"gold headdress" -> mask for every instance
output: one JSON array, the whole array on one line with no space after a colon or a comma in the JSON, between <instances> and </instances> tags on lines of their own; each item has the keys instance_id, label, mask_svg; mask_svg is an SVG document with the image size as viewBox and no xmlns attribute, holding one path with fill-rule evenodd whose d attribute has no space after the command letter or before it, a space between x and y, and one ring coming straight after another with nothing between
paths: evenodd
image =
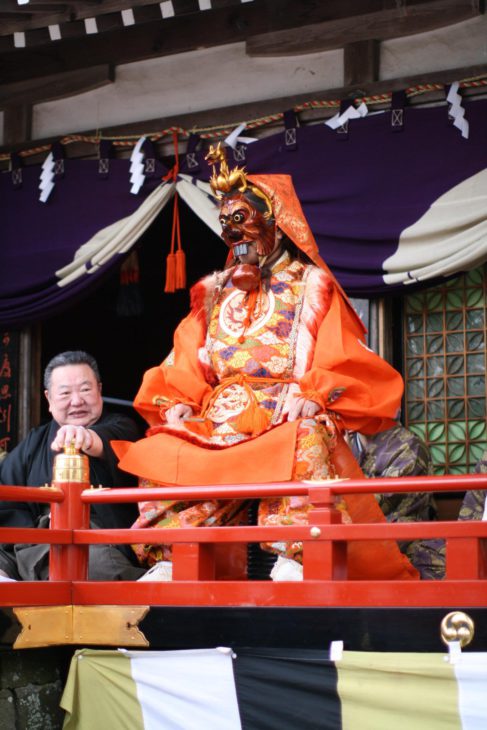
<instances>
[{"instance_id":1,"label":"gold headdress","mask_svg":"<svg viewBox=\"0 0 487 730\"><path fill-rule=\"evenodd\" d=\"M245 169L237 166L231 170L229 170L224 149L220 141L215 149L212 144L205 159L212 165L213 171L210 181L210 185L216 197L220 200L223 198L223 194L230 193L236 189L243 194L247 189L266 203L267 210L264 216L268 220L273 217L273 211L271 201L267 195L258 188L249 182ZM221 168L217 174L215 166L218 162Z\"/></svg>"}]
</instances>

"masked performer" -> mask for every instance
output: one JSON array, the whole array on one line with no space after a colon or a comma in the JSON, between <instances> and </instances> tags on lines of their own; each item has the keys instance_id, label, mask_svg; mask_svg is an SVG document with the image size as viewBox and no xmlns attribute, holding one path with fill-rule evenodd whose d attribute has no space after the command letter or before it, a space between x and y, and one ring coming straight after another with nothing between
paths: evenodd
<instances>
[{"instance_id":1,"label":"masked performer","mask_svg":"<svg viewBox=\"0 0 487 730\"><path fill-rule=\"evenodd\" d=\"M230 251L226 268L199 281L191 291L191 311L176 330L173 350L161 365L146 372L134 405L151 425L146 438L133 444L119 444L120 468L139 476L141 487L153 484L204 485L271 482L362 475L340 433L347 429L370 433L392 426L397 414L403 387L400 375L364 345L364 329L343 291L321 258L288 175L248 175L241 167L229 170L220 146L207 155L214 167L210 185L221 202L220 217L223 239ZM238 519L241 501L142 502L136 527L228 524ZM416 572L394 543L352 544L348 555L349 577L418 577ZM305 524L310 507L306 498L261 499L258 518L260 525ZM347 497L341 506L352 521L385 521L373 495ZM148 565L170 558L170 546L139 545L135 548L140 560ZM303 545L280 543L265 546L271 551L300 561Z\"/></svg>"}]
</instances>

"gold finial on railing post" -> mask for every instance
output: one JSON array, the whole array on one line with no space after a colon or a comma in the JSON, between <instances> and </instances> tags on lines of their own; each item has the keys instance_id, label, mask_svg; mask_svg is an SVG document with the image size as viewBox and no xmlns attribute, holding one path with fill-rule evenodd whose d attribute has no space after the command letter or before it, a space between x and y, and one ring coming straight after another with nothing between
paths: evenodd
<instances>
[{"instance_id":1,"label":"gold finial on railing post","mask_svg":"<svg viewBox=\"0 0 487 730\"><path fill-rule=\"evenodd\" d=\"M63 452L58 453L54 459L53 474L53 482L59 483L70 482L68 483L77 482L89 483L89 459L87 455L81 453L75 446L74 438L69 444L64 446Z\"/></svg>"}]
</instances>

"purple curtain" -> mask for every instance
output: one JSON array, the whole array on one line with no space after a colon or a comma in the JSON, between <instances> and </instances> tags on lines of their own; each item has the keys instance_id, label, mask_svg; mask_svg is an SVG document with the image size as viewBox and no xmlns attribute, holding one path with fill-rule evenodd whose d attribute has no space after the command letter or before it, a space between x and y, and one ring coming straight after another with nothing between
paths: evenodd
<instances>
[{"instance_id":1,"label":"purple curtain","mask_svg":"<svg viewBox=\"0 0 487 730\"><path fill-rule=\"evenodd\" d=\"M120 263L121 257L116 255L97 269L66 286L60 287L55 272L71 262L79 248L93 237L98 231L135 212L144 200L159 184L167 169L157 160L154 172L147 176L141 191L136 195L130 193L130 160L109 159L109 174L99 174L99 160L64 160L64 175L55 177L55 186L46 203L39 202L40 165L21 168L21 184L16 178L19 174L6 173L0 176L0 199L2 203L2 238L0 250L0 321L3 326L22 326L54 313L66 304L86 295L87 291L112 267Z\"/></svg>"},{"instance_id":2,"label":"purple curtain","mask_svg":"<svg viewBox=\"0 0 487 730\"><path fill-rule=\"evenodd\" d=\"M236 164L245 164L250 173L290 173L323 257L351 296L372 296L390 291L405 291L404 284L386 284L384 280L384 262L397 251L401 234L426 215L438 198L487 169L487 101L465 102L466 116L470 126L470 136L465 140L451 122L446 105L433 108L404 108L403 126L393 128L389 111L349 122L347 133L334 131L324 124L296 128L294 135L287 116L287 130L238 149ZM116 254L96 271L63 287L59 286L55 272L73 260L76 251L98 231L133 213L160 183L166 169L158 160L137 196L130 193L130 161L113 159L108 174L99 172L99 160L64 160L64 173L55 178L55 186L46 204L39 201L40 165L21 169L22 180L10 172L0 175L0 194L2 202L2 220L0 304L0 323L5 326L20 326L53 313L69 301L85 296L90 286L121 260ZM206 149L192 150L191 155L182 157L181 172L202 180L208 180L209 170L204 158Z\"/></svg>"}]
</instances>

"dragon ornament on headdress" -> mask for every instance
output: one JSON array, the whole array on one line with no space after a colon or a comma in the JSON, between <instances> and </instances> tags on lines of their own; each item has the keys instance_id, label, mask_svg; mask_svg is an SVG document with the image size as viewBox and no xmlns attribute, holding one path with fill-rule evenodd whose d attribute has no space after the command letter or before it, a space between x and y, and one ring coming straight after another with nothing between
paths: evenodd
<instances>
[{"instance_id":1,"label":"dragon ornament on headdress","mask_svg":"<svg viewBox=\"0 0 487 730\"><path fill-rule=\"evenodd\" d=\"M268 260L280 247L281 233L277 230L271 201L268 195L250 181L244 168L237 166L230 171L223 149L220 142L216 148L211 147L205 159L213 166L213 173L210 180L210 185L215 195L220 202L220 221L222 228L222 238L229 248L236 267L232 274L232 282L236 287L248 292L260 288L262 276L262 268ZM218 172L215 165L219 165Z\"/></svg>"}]
</instances>

